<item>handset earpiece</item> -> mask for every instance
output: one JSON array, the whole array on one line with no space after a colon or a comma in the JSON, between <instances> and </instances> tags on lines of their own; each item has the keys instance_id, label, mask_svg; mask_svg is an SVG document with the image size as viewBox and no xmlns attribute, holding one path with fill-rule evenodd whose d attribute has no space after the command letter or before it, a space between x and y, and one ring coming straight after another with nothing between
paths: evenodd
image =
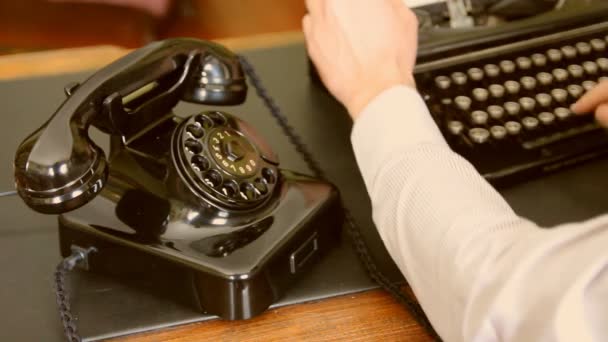
<instances>
[{"instance_id":1,"label":"handset earpiece","mask_svg":"<svg viewBox=\"0 0 608 342\"><path fill-rule=\"evenodd\" d=\"M247 94L247 85L244 73L236 55L220 47L216 48L198 56L198 66L194 71L194 75L187 80L183 90L182 99L189 102L199 103L211 105L236 105L244 102Z\"/></svg>"},{"instance_id":2,"label":"handset earpiece","mask_svg":"<svg viewBox=\"0 0 608 342\"><path fill-rule=\"evenodd\" d=\"M78 208L93 199L102 190L108 176L108 165L103 151L88 137L88 129L92 125L107 133L123 136L123 142L128 143L128 136L132 137L169 113L172 107L180 100L212 105L233 105L242 103L245 99L247 90L244 75L236 55L216 44L192 39L173 39L151 44L120 59L101 70L77 87L70 87L67 100L63 103L47 123L23 141L16 153L14 165L17 191L26 204L36 211L51 214L58 214ZM143 89L150 89L133 104L128 108L125 100Z\"/></svg>"}]
</instances>

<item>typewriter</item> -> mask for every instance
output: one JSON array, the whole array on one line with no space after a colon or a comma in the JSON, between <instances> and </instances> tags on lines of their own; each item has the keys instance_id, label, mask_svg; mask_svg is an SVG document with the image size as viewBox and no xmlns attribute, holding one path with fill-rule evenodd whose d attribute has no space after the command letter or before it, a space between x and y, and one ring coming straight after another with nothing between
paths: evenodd
<instances>
[{"instance_id":1,"label":"typewriter","mask_svg":"<svg viewBox=\"0 0 608 342\"><path fill-rule=\"evenodd\" d=\"M495 186L510 185L598 157L608 152L608 134L596 124L592 115L578 116L569 111L570 106L587 91L608 77L608 2L597 0L479 0L415 1L406 1L417 15L420 23L418 62L415 73L418 89L423 96L439 128L453 150L469 160L485 178Z\"/></svg>"},{"instance_id":2,"label":"typewriter","mask_svg":"<svg viewBox=\"0 0 608 342\"><path fill-rule=\"evenodd\" d=\"M592 115L578 116L570 111L570 106L587 91L608 78L608 6L604 1L540 1L455 1L461 4L437 3L414 9L420 18L420 47L415 76L417 85L435 120L452 149L470 161L487 180L497 186L514 184L550 172L595 158L608 152L608 135L594 120Z\"/></svg>"}]
</instances>

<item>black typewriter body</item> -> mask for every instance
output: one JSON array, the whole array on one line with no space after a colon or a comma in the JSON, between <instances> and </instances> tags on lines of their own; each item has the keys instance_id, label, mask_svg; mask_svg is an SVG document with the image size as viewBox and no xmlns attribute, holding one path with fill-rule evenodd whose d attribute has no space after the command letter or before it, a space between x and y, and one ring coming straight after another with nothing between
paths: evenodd
<instances>
[{"instance_id":1,"label":"black typewriter body","mask_svg":"<svg viewBox=\"0 0 608 342\"><path fill-rule=\"evenodd\" d=\"M568 1L559 9L493 27L466 29L431 28L421 30L418 63L415 70L417 85L442 133L453 150L468 159L488 181L497 186L510 185L600 156L608 152L608 136L605 130L596 124L592 115L580 116L573 114L569 108L585 92L600 82L608 79L608 22L608 3L600 1Z\"/></svg>"}]
</instances>

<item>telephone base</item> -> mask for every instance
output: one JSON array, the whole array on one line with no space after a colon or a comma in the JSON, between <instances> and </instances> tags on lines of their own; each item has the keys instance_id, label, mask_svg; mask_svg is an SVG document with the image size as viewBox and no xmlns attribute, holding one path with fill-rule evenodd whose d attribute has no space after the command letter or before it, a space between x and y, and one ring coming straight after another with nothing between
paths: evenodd
<instances>
[{"instance_id":1,"label":"telephone base","mask_svg":"<svg viewBox=\"0 0 608 342\"><path fill-rule=\"evenodd\" d=\"M262 312L279 299L299 276L304 273L328 250L339 242L343 216L338 193L330 184L282 170L282 184L281 199L276 207L253 219L250 223L226 233L226 227L202 227L193 220L187 224L180 215L188 209L179 201L165 202L161 199L140 193L135 196L126 194L119 196L105 189L89 204L59 217L59 237L62 256L70 255L72 246L84 248L94 247L98 250L89 256L89 271L115 277L158 295L168 296L197 310L229 320L248 319ZM136 227L125 225L124 213L149 218L144 234ZM163 229L158 229L156 223L161 222L160 216L164 222ZM194 217L190 211L186 216Z\"/></svg>"}]
</instances>

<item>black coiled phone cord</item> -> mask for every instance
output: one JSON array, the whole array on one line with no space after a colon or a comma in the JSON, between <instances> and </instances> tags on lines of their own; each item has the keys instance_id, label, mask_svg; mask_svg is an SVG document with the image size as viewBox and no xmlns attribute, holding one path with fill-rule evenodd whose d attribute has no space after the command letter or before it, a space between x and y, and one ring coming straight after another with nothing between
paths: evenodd
<instances>
[{"instance_id":1,"label":"black coiled phone cord","mask_svg":"<svg viewBox=\"0 0 608 342\"><path fill-rule=\"evenodd\" d=\"M431 335L435 340L440 341L440 338L433 328L424 312L418 302L403 292L401 286L392 282L383 274L378 269L361 234L361 230L347 208L343 207L345 217L346 227L349 234L355 250L359 258L371 279L387 291L401 304L407 308L414 317L418 323L422 325ZM270 95L257 74L253 66L245 56L240 55L239 58L242 66L251 83L269 111L297 151L298 151L305 161L307 165L316 177L327 180L327 178L321 167L299 135L289 123L287 118ZM405 282L404 286L410 286Z\"/></svg>"}]
</instances>

